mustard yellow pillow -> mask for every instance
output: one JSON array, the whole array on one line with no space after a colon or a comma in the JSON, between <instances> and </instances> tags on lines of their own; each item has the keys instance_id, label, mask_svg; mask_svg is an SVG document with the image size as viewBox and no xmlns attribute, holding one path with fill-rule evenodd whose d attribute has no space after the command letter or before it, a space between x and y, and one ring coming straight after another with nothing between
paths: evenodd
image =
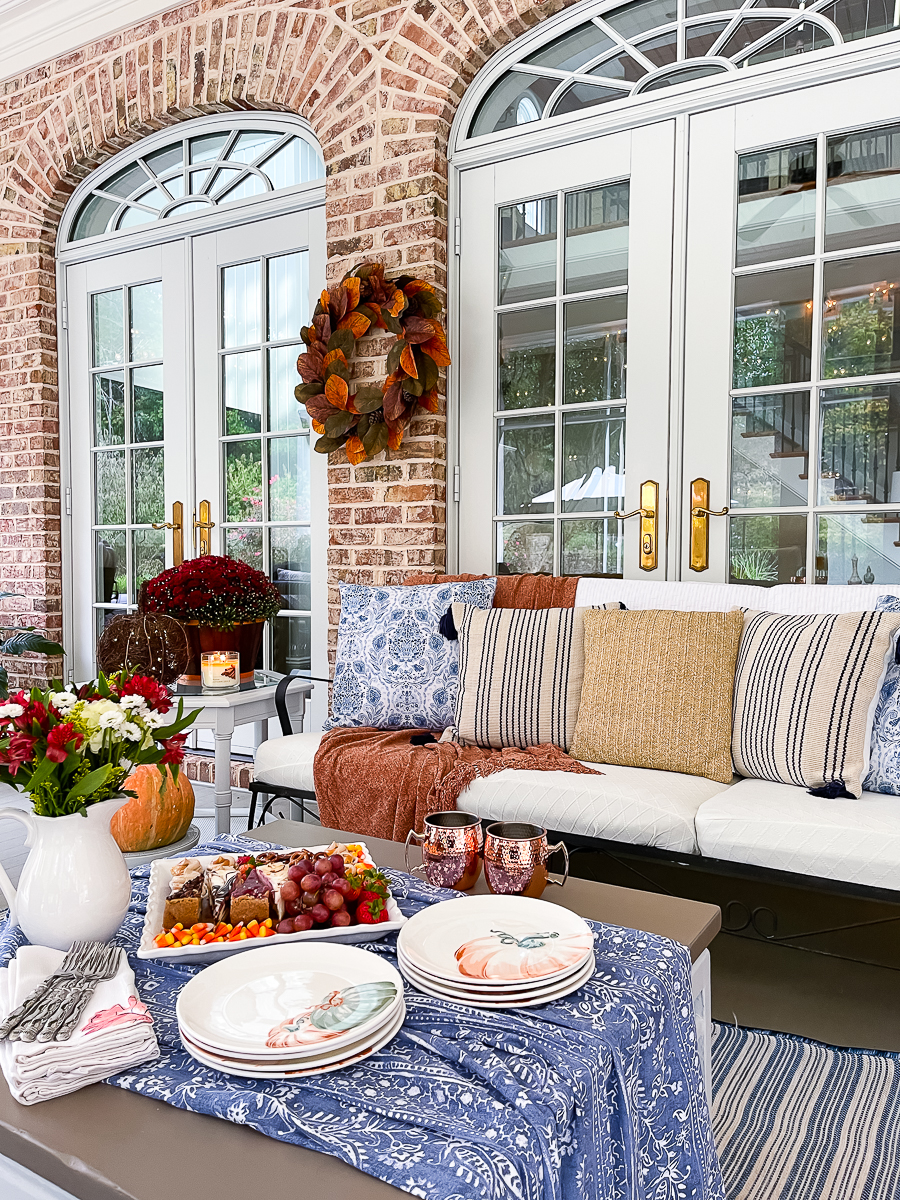
<instances>
[{"instance_id":1,"label":"mustard yellow pillow","mask_svg":"<svg viewBox=\"0 0 900 1200\"><path fill-rule=\"evenodd\" d=\"M732 708L736 658L743 628L743 612L684 612L653 610L605 611L588 609L584 615L584 679L571 756L585 761L657 769L702 776L727 784L733 777L731 750Z\"/></svg>"}]
</instances>

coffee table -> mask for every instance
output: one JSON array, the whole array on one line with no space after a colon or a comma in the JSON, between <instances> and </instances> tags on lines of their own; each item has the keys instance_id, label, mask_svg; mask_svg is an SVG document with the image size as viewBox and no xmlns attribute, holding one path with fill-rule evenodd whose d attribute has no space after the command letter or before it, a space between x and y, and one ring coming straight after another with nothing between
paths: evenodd
<instances>
[{"instance_id":1,"label":"coffee table","mask_svg":"<svg viewBox=\"0 0 900 1200\"><path fill-rule=\"evenodd\" d=\"M277 1179L302 1181L301 1194L351 1195L357 1200L399 1200L408 1194L327 1155L277 1141L248 1128L180 1110L154 1099L98 1083L66 1097L28 1107L17 1105L0 1076L0 1152L81 1200L156 1200L174 1187L192 1200L240 1200L259 1191L261 1180ZM543 897L589 917L666 935L689 947L694 967L696 992L698 967L709 959L707 949L722 924L719 909L711 905L571 878L563 888L548 887ZM260 840L298 846L359 839L358 835L297 822L275 821L253 833ZM397 843L366 837L366 843L378 864L404 870L404 847ZM483 891L483 879L474 890Z\"/></svg>"}]
</instances>

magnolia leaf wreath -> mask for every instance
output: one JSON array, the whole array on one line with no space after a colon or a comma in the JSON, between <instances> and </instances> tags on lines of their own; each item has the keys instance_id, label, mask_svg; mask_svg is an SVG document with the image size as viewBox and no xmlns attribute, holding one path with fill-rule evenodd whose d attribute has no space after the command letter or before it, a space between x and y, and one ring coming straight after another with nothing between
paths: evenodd
<instances>
[{"instance_id":1,"label":"magnolia leaf wreath","mask_svg":"<svg viewBox=\"0 0 900 1200\"><path fill-rule=\"evenodd\" d=\"M386 281L383 263L359 265L334 286L322 292L310 326L302 328L301 336L308 349L296 361L303 383L295 388L296 399L305 405L315 431L321 435L313 448L323 454L344 447L347 458L354 465L373 457L386 448L399 449L416 405L437 413L439 369L450 364L444 330L437 318L442 306L431 284L407 275ZM396 336L387 356L388 376L383 385L365 385L350 393L351 361L359 338L379 328Z\"/></svg>"}]
</instances>

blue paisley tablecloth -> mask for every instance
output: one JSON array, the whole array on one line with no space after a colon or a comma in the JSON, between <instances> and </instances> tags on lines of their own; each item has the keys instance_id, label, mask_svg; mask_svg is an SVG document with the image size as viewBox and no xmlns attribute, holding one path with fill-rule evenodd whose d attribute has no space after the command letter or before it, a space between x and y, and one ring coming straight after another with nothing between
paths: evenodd
<instances>
[{"instance_id":1,"label":"blue paisley tablecloth","mask_svg":"<svg viewBox=\"0 0 900 1200\"><path fill-rule=\"evenodd\" d=\"M143 923L149 867L133 871L133 902L117 939L128 951L142 997L153 1016L162 1054L158 1060L110 1078L109 1083L187 1109L251 1127L269 1136L330 1154L413 1195L442 1200L725 1200L697 1052L691 997L689 952L682 946L660 936L594 923L597 971L592 980L572 996L536 1010L484 1012L408 990L405 1025L388 1046L358 1066L300 1082L246 1080L207 1069L183 1051L174 1014L176 992L200 967L154 964L135 957ZM408 916L437 901L459 898L400 872L387 871L395 897ZM4 965L24 940L19 930L0 928L0 965ZM264 845L224 836L196 849L197 854ZM396 965L395 935L366 946Z\"/></svg>"}]
</instances>

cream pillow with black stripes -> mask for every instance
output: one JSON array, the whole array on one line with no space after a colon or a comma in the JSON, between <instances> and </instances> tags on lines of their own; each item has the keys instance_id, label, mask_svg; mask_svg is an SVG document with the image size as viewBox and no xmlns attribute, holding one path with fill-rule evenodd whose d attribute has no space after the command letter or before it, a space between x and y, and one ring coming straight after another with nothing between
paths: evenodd
<instances>
[{"instance_id":1,"label":"cream pillow with black stripes","mask_svg":"<svg viewBox=\"0 0 900 1200\"><path fill-rule=\"evenodd\" d=\"M869 611L834 615L786 615L753 610L746 612L735 676L732 751L736 770L740 775L800 786L825 797L860 797L867 768L872 724L883 678L894 650L894 636L900 625L900 614Z\"/></svg>"},{"instance_id":2,"label":"cream pillow with black stripes","mask_svg":"<svg viewBox=\"0 0 900 1200\"><path fill-rule=\"evenodd\" d=\"M574 735L581 694L584 668L583 619L586 608L500 609L480 610L468 605L452 604L452 615L459 639L459 679L454 740L487 748L526 747L550 742L567 751ZM618 602L604 608L623 608Z\"/></svg>"}]
</instances>

